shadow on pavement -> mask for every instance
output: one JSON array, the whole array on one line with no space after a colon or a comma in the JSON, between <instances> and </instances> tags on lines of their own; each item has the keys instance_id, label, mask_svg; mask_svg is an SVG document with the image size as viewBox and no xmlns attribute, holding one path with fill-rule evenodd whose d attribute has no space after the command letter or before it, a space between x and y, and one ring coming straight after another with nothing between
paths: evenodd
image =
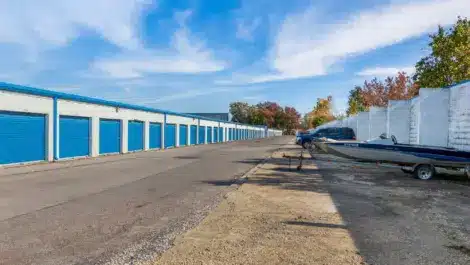
<instances>
[{"instance_id":1,"label":"shadow on pavement","mask_svg":"<svg viewBox=\"0 0 470 265\"><path fill-rule=\"evenodd\" d=\"M394 168L382 168L369 165L349 165L343 162L337 163L333 156L326 161L305 160L307 166L301 171L296 171L294 161L290 172L288 159L282 158L270 159L266 174L256 174L248 178L245 183L277 187L283 189L307 191L329 194L343 220L348 226L326 224L304 221L287 221L286 224L347 229L367 264L403 264L407 265L422 264L469 264L470 256L470 220L470 191L467 186L438 179L430 181L420 181ZM245 160L237 162L242 163L258 164L261 160ZM224 185L222 181L205 181L213 185ZM300 154L300 148L291 148L290 150Z\"/></svg>"}]
</instances>

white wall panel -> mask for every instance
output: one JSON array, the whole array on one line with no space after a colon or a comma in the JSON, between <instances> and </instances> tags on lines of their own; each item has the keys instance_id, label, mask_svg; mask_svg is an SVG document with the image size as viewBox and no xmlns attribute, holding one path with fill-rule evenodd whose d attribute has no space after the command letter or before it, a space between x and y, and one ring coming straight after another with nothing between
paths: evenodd
<instances>
[{"instance_id":1,"label":"white wall panel","mask_svg":"<svg viewBox=\"0 0 470 265\"><path fill-rule=\"evenodd\" d=\"M441 146L446 147L448 143L449 113L449 103L450 89L431 89L421 88L419 97L420 103L419 144L424 145Z\"/></svg>"},{"instance_id":2,"label":"white wall panel","mask_svg":"<svg viewBox=\"0 0 470 265\"><path fill-rule=\"evenodd\" d=\"M379 137L382 134L387 132L387 108L371 107L369 113L369 120L370 118L369 127L369 138L372 139Z\"/></svg>"},{"instance_id":3,"label":"white wall panel","mask_svg":"<svg viewBox=\"0 0 470 265\"><path fill-rule=\"evenodd\" d=\"M403 143L408 144L410 143L410 116L411 100L403 100L399 101L391 100L388 105L387 112L388 127L387 134L389 136L394 135L397 139L399 143Z\"/></svg>"},{"instance_id":4,"label":"white wall panel","mask_svg":"<svg viewBox=\"0 0 470 265\"><path fill-rule=\"evenodd\" d=\"M358 126L357 131L357 139L363 141L368 140L370 139L369 134L369 113L367 112L362 112L357 115L357 122Z\"/></svg>"},{"instance_id":5,"label":"white wall panel","mask_svg":"<svg viewBox=\"0 0 470 265\"><path fill-rule=\"evenodd\" d=\"M449 147L457 148L461 150L470 151L470 81L456 86L451 88L450 89L450 97L449 120Z\"/></svg>"},{"instance_id":6,"label":"white wall panel","mask_svg":"<svg viewBox=\"0 0 470 265\"><path fill-rule=\"evenodd\" d=\"M218 122L214 121L211 121L200 119L200 125L203 126L209 126L213 127L218 126Z\"/></svg>"},{"instance_id":7,"label":"white wall panel","mask_svg":"<svg viewBox=\"0 0 470 265\"><path fill-rule=\"evenodd\" d=\"M183 117L183 116L172 115L168 114L167 117L167 123L174 124L180 124L193 125L197 125L198 123L198 118Z\"/></svg>"}]
</instances>

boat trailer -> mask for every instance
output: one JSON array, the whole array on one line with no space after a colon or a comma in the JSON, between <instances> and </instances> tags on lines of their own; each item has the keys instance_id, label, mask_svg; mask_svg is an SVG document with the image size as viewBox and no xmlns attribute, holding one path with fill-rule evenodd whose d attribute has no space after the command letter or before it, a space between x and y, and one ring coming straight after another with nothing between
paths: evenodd
<instances>
[{"instance_id":1,"label":"boat trailer","mask_svg":"<svg viewBox=\"0 0 470 265\"><path fill-rule=\"evenodd\" d=\"M289 171L291 171L292 158L293 159L298 160L300 161L298 166L296 167L297 171L301 171L302 170L303 160L306 158L303 155L303 151L302 149L300 156L290 156L283 153L283 158L288 158L289 160Z\"/></svg>"}]
</instances>

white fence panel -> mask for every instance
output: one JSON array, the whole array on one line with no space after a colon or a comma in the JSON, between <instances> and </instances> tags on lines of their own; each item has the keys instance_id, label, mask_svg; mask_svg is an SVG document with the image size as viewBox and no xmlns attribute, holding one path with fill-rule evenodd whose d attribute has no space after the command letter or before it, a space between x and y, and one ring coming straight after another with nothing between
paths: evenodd
<instances>
[{"instance_id":1,"label":"white fence panel","mask_svg":"<svg viewBox=\"0 0 470 265\"><path fill-rule=\"evenodd\" d=\"M397 139L399 143L403 143L408 144L410 143L410 127L411 121L410 123L411 100L405 100L399 101L391 100L388 105L387 112L388 127L387 134L389 136L394 135Z\"/></svg>"},{"instance_id":2,"label":"white fence panel","mask_svg":"<svg viewBox=\"0 0 470 265\"><path fill-rule=\"evenodd\" d=\"M449 139L448 146L456 148L461 150L470 151L470 82L467 82L450 88L450 97L449 120Z\"/></svg>"},{"instance_id":3,"label":"white fence panel","mask_svg":"<svg viewBox=\"0 0 470 265\"><path fill-rule=\"evenodd\" d=\"M382 134L387 132L387 108L372 107L369 112L369 120L370 118L369 127L369 139L378 137Z\"/></svg>"},{"instance_id":4,"label":"white fence panel","mask_svg":"<svg viewBox=\"0 0 470 265\"><path fill-rule=\"evenodd\" d=\"M419 144L446 147L448 143L449 113L449 103L450 89L428 89L422 88L419 95L420 103L419 141Z\"/></svg>"},{"instance_id":5,"label":"white fence panel","mask_svg":"<svg viewBox=\"0 0 470 265\"><path fill-rule=\"evenodd\" d=\"M369 137L369 113L367 112L361 112L357 117L358 128L357 129L357 139L362 141L371 139Z\"/></svg>"}]
</instances>

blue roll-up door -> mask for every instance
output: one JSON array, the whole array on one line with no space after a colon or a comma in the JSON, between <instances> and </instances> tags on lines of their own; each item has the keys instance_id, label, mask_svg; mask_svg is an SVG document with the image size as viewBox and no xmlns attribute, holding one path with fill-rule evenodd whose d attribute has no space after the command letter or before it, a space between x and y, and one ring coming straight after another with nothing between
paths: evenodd
<instances>
[{"instance_id":1,"label":"blue roll-up door","mask_svg":"<svg viewBox=\"0 0 470 265\"><path fill-rule=\"evenodd\" d=\"M165 141L165 148L169 148L177 146L176 145L176 125L174 124L165 124L165 131L164 135Z\"/></svg>"},{"instance_id":2,"label":"blue roll-up door","mask_svg":"<svg viewBox=\"0 0 470 265\"><path fill-rule=\"evenodd\" d=\"M203 144L205 143L206 127L204 126L199 126L199 139L198 144Z\"/></svg>"},{"instance_id":3,"label":"blue roll-up door","mask_svg":"<svg viewBox=\"0 0 470 265\"><path fill-rule=\"evenodd\" d=\"M214 143L217 143L218 141L218 127L214 127Z\"/></svg>"},{"instance_id":4,"label":"blue roll-up door","mask_svg":"<svg viewBox=\"0 0 470 265\"><path fill-rule=\"evenodd\" d=\"M187 145L188 133L188 126L186 125L179 125L179 145L181 146L185 146Z\"/></svg>"},{"instance_id":5,"label":"blue roll-up door","mask_svg":"<svg viewBox=\"0 0 470 265\"><path fill-rule=\"evenodd\" d=\"M121 149L121 121L119 120L100 119L99 128L99 153L101 154L120 153Z\"/></svg>"},{"instance_id":6,"label":"blue roll-up door","mask_svg":"<svg viewBox=\"0 0 470 265\"><path fill-rule=\"evenodd\" d=\"M233 131L232 133L232 128L228 128L228 141L232 141L232 139L233 135L232 137Z\"/></svg>"},{"instance_id":7,"label":"blue roll-up door","mask_svg":"<svg viewBox=\"0 0 470 265\"><path fill-rule=\"evenodd\" d=\"M46 119L45 115L10 112L0 112L0 164L6 164L37 161L41 161L46 159Z\"/></svg>"},{"instance_id":8,"label":"blue roll-up door","mask_svg":"<svg viewBox=\"0 0 470 265\"><path fill-rule=\"evenodd\" d=\"M90 155L90 119L88 118L68 116L59 116L59 158L81 157Z\"/></svg>"},{"instance_id":9,"label":"blue roll-up door","mask_svg":"<svg viewBox=\"0 0 470 265\"><path fill-rule=\"evenodd\" d=\"M149 148L152 149L161 149L162 145L162 127L161 123L153 123L153 122L149 124Z\"/></svg>"},{"instance_id":10,"label":"blue roll-up door","mask_svg":"<svg viewBox=\"0 0 470 265\"><path fill-rule=\"evenodd\" d=\"M223 142L224 128L220 127L219 130L218 138L218 142Z\"/></svg>"},{"instance_id":11,"label":"blue roll-up door","mask_svg":"<svg viewBox=\"0 0 470 265\"><path fill-rule=\"evenodd\" d=\"M197 126L195 125L191 125L190 130L190 144L193 145L197 144Z\"/></svg>"},{"instance_id":12,"label":"blue roll-up door","mask_svg":"<svg viewBox=\"0 0 470 265\"><path fill-rule=\"evenodd\" d=\"M207 129L207 143L212 143L212 127L208 126Z\"/></svg>"},{"instance_id":13,"label":"blue roll-up door","mask_svg":"<svg viewBox=\"0 0 470 265\"><path fill-rule=\"evenodd\" d=\"M136 151L143 150L144 148L144 122L138 121L129 121L128 124L128 151Z\"/></svg>"}]
</instances>

